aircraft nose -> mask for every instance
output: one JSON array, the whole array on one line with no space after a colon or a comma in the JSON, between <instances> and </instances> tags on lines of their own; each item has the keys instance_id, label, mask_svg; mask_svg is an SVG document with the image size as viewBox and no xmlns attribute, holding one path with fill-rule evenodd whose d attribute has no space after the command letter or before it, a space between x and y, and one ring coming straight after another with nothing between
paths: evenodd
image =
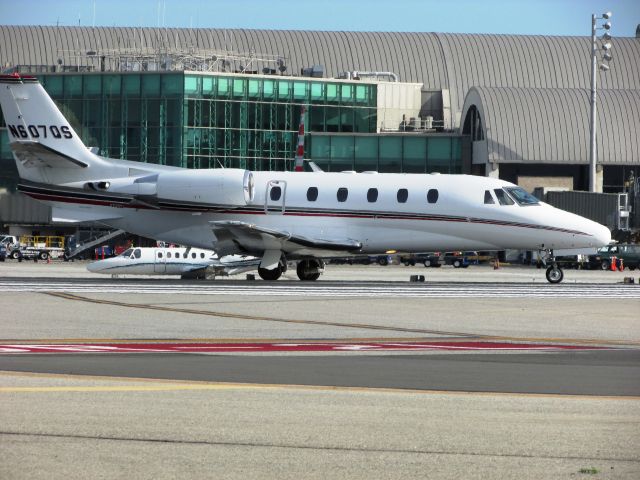
<instances>
[{"instance_id":1,"label":"aircraft nose","mask_svg":"<svg viewBox=\"0 0 640 480\"><path fill-rule=\"evenodd\" d=\"M608 227L595 222L593 222L594 226L592 230L592 234L598 244L595 246L599 247L607 245L611 242L611 233Z\"/></svg>"},{"instance_id":2,"label":"aircraft nose","mask_svg":"<svg viewBox=\"0 0 640 480\"><path fill-rule=\"evenodd\" d=\"M100 261L89 263L86 267L89 272L96 273L100 272L103 268L103 267L100 263Z\"/></svg>"}]
</instances>

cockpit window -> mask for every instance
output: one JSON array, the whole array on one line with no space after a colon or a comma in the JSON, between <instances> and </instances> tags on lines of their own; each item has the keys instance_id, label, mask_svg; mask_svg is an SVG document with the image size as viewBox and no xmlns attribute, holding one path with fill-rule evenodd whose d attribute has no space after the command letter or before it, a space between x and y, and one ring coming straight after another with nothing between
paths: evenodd
<instances>
[{"instance_id":1,"label":"cockpit window","mask_svg":"<svg viewBox=\"0 0 640 480\"><path fill-rule=\"evenodd\" d=\"M128 257L132 254L133 250L134 249L127 249L120 255L124 257Z\"/></svg>"},{"instance_id":2,"label":"cockpit window","mask_svg":"<svg viewBox=\"0 0 640 480\"><path fill-rule=\"evenodd\" d=\"M504 189L516 200L519 205L535 205L539 204L539 200L537 198L520 187L508 187Z\"/></svg>"},{"instance_id":3,"label":"cockpit window","mask_svg":"<svg viewBox=\"0 0 640 480\"><path fill-rule=\"evenodd\" d=\"M514 204L514 200L502 189L494 189L494 191L500 205L512 205Z\"/></svg>"},{"instance_id":4,"label":"cockpit window","mask_svg":"<svg viewBox=\"0 0 640 480\"><path fill-rule=\"evenodd\" d=\"M486 190L484 196L484 204L495 204L495 202L491 194L490 190Z\"/></svg>"},{"instance_id":5,"label":"cockpit window","mask_svg":"<svg viewBox=\"0 0 640 480\"><path fill-rule=\"evenodd\" d=\"M134 251L134 257L137 259L141 258L141 250L138 248L137 247Z\"/></svg>"}]
</instances>

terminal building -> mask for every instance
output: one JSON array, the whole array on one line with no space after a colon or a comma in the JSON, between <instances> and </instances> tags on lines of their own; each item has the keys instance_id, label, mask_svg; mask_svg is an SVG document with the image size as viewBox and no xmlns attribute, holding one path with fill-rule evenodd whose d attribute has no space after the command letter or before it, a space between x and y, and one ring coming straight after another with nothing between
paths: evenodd
<instances>
[{"instance_id":1,"label":"terminal building","mask_svg":"<svg viewBox=\"0 0 640 480\"><path fill-rule=\"evenodd\" d=\"M459 34L143 28L0 26L0 65L5 73L18 72L37 76L88 147L96 148L99 154L110 157L193 168L235 167L256 170L292 170L301 108L306 105L306 156L327 171L370 171L406 173L465 173L498 177L528 188L547 187L588 190L589 175L590 38ZM640 168L640 38L613 38L611 69L598 75L598 188L606 192L621 192L631 172ZM50 222L50 209L15 192L18 177L8 145L5 122L0 116L0 224L45 225Z\"/></svg>"}]
</instances>

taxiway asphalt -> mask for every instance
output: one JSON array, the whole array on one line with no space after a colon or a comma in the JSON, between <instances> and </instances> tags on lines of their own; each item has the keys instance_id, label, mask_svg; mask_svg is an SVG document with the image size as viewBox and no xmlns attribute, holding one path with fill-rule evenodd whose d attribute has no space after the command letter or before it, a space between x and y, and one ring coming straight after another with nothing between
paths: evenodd
<instances>
[{"instance_id":1,"label":"taxiway asphalt","mask_svg":"<svg viewBox=\"0 0 640 480\"><path fill-rule=\"evenodd\" d=\"M463 478L574 478L587 468L599 471L593 478L638 478L640 471L640 285L623 285L617 272L572 272L554 292L536 269L493 270L476 266L464 271L443 268L433 272L402 267L330 267L331 276L311 286L299 282L217 281L210 285L176 281L112 279L89 274L81 264L10 264L0 267L0 280L5 296L0 324L1 345L202 343L215 345L227 342L338 342L359 346L380 342L497 342L550 346L571 345L574 350L450 352L426 349L417 352L398 349L267 352L0 354L0 446L3 452L0 475L9 478L79 478L92 476L263 478ZM408 275L429 272L426 284L409 284Z\"/></svg>"}]
</instances>

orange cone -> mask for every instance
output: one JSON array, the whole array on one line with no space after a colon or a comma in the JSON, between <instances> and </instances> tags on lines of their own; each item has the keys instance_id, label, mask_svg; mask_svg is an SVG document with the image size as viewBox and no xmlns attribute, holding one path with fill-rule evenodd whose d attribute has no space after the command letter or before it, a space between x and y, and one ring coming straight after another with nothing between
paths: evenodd
<instances>
[{"instance_id":1,"label":"orange cone","mask_svg":"<svg viewBox=\"0 0 640 480\"><path fill-rule=\"evenodd\" d=\"M617 271L617 267L616 262L617 264L617 258L614 256L612 256L610 261L611 271Z\"/></svg>"}]
</instances>

